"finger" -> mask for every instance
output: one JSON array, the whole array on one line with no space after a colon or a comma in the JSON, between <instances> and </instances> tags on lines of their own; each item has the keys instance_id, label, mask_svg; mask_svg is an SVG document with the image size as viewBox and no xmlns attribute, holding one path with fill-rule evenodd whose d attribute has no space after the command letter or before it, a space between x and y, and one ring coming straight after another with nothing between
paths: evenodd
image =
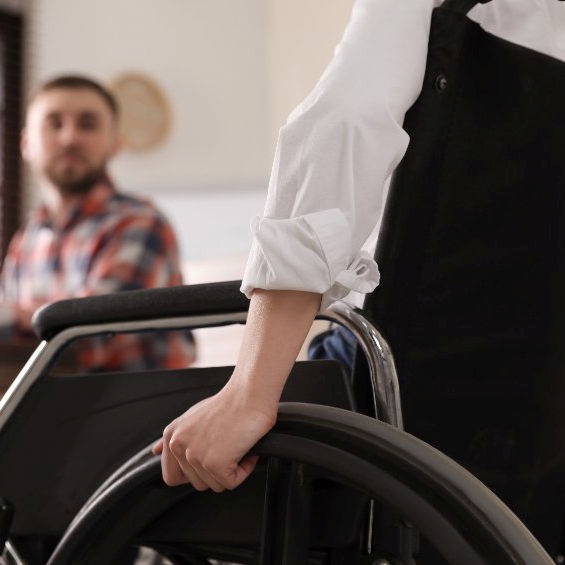
<instances>
[{"instance_id":1,"label":"finger","mask_svg":"<svg viewBox=\"0 0 565 565\"><path fill-rule=\"evenodd\" d=\"M163 449L163 446L164 442L162 438L152 447L152 452L154 455L158 455L162 453Z\"/></svg>"},{"instance_id":2,"label":"finger","mask_svg":"<svg viewBox=\"0 0 565 565\"><path fill-rule=\"evenodd\" d=\"M191 483L194 488L198 491L203 491L208 489L209 487L207 483L201 479L198 473L187 460L187 458L182 459L177 457L177 462L181 469L187 481Z\"/></svg>"},{"instance_id":3,"label":"finger","mask_svg":"<svg viewBox=\"0 0 565 565\"><path fill-rule=\"evenodd\" d=\"M246 477L252 473L256 466L259 460L259 456L253 455L249 455L240 461L239 466L243 471L246 475Z\"/></svg>"},{"instance_id":4,"label":"finger","mask_svg":"<svg viewBox=\"0 0 565 565\"><path fill-rule=\"evenodd\" d=\"M247 456L241 460L235 469L234 473L231 478L230 485L225 487L231 490L236 488L248 478L255 468L259 459L259 456Z\"/></svg>"},{"instance_id":5,"label":"finger","mask_svg":"<svg viewBox=\"0 0 565 565\"><path fill-rule=\"evenodd\" d=\"M179 465L176 459L166 444L164 444L162 452L161 461L162 474L164 482L169 486L177 486L188 482L183 471Z\"/></svg>"},{"instance_id":6,"label":"finger","mask_svg":"<svg viewBox=\"0 0 565 565\"><path fill-rule=\"evenodd\" d=\"M201 480L207 484L214 492L218 493L223 492L226 488L222 483L222 482L213 471L206 466L192 460L190 463L192 467L199 476Z\"/></svg>"},{"instance_id":7,"label":"finger","mask_svg":"<svg viewBox=\"0 0 565 565\"><path fill-rule=\"evenodd\" d=\"M170 454L171 458L175 458L176 465L180 470L184 478L184 482L189 482L196 490L201 491L206 490L208 487L206 483L200 479L199 475L192 467L188 461L187 456L187 450L180 436L173 434L168 442L166 442L166 449Z\"/></svg>"}]
</instances>

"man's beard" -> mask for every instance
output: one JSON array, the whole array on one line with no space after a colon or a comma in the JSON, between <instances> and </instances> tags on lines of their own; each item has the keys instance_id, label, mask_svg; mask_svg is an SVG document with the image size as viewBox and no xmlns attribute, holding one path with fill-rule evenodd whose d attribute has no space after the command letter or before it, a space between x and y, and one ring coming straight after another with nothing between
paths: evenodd
<instances>
[{"instance_id":1,"label":"man's beard","mask_svg":"<svg viewBox=\"0 0 565 565\"><path fill-rule=\"evenodd\" d=\"M100 166L87 169L81 174L75 175L71 173L65 174L65 171L58 171L53 167L49 167L45 170L45 174L51 183L58 188L61 193L68 196L77 195L82 195L88 193L94 185L102 179L106 173L106 168L105 163Z\"/></svg>"}]
</instances>

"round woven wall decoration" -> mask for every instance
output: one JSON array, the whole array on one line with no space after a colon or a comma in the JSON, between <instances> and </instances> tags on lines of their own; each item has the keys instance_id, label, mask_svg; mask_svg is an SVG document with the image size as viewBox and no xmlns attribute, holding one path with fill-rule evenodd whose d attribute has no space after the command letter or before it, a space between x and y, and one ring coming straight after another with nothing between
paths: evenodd
<instances>
[{"instance_id":1,"label":"round woven wall decoration","mask_svg":"<svg viewBox=\"0 0 565 565\"><path fill-rule=\"evenodd\" d=\"M117 99L120 107L120 131L125 147L135 151L146 151L154 148L161 144L166 137L170 129L172 120L170 106L162 90L153 79L139 73L127 73L120 76L111 83L110 88Z\"/></svg>"}]
</instances>

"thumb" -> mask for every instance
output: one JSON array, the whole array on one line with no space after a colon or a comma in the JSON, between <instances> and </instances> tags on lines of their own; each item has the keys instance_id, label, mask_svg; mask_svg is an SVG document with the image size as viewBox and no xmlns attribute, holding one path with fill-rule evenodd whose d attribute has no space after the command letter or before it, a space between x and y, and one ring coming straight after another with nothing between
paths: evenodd
<instances>
[{"instance_id":1,"label":"thumb","mask_svg":"<svg viewBox=\"0 0 565 565\"><path fill-rule=\"evenodd\" d=\"M232 489L237 487L246 480L256 467L259 457L257 456L251 456L249 455L240 461L236 469L235 476L232 483L229 488Z\"/></svg>"},{"instance_id":2,"label":"thumb","mask_svg":"<svg viewBox=\"0 0 565 565\"><path fill-rule=\"evenodd\" d=\"M163 449L164 441L162 438L152 447L152 452L154 455L158 455L162 453Z\"/></svg>"}]
</instances>

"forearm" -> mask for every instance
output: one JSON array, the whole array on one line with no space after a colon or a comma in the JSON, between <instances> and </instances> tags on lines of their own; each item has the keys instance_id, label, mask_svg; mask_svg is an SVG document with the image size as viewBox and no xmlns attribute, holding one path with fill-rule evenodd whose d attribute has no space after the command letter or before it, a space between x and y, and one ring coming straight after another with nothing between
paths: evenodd
<instances>
[{"instance_id":1,"label":"forearm","mask_svg":"<svg viewBox=\"0 0 565 565\"><path fill-rule=\"evenodd\" d=\"M319 307L321 295L296 291L268 291L257 289L252 295L247 324L236 368L229 382L219 393L191 407L165 429L162 440L154 446L154 453L162 453L163 479L171 486L189 481L198 491L209 487L219 492L225 488L235 488L252 472L258 457L246 455L251 447L275 425L278 403L282 389L304 339Z\"/></svg>"},{"instance_id":2,"label":"forearm","mask_svg":"<svg viewBox=\"0 0 565 565\"><path fill-rule=\"evenodd\" d=\"M230 382L230 387L236 387L251 404L272 414L276 413L278 402L287 378L319 308L321 298L320 294L298 291L285 291L256 289L252 295L247 324L236 367Z\"/></svg>"}]
</instances>

